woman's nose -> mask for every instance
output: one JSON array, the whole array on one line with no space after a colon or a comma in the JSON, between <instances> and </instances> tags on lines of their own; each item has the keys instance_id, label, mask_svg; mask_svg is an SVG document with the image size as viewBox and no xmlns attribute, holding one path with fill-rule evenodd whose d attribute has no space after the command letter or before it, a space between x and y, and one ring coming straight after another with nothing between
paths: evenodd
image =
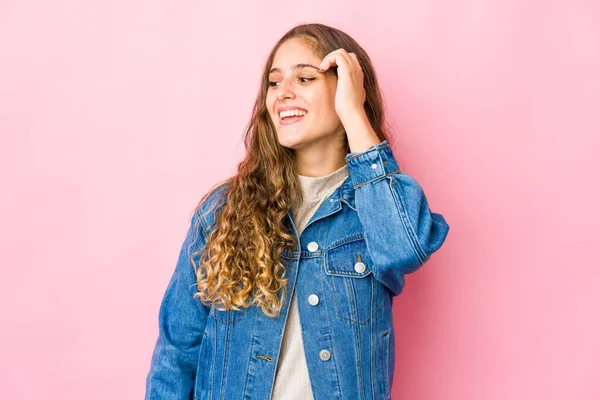
<instances>
[{"instance_id":1,"label":"woman's nose","mask_svg":"<svg viewBox=\"0 0 600 400\"><path fill-rule=\"evenodd\" d=\"M295 98L295 95L293 89L292 83L288 83L286 80L282 80L279 85L277 91L277 97L279 101L281 101L286 98L291 98L291 99Z\"/></svg>"}]
</instances>

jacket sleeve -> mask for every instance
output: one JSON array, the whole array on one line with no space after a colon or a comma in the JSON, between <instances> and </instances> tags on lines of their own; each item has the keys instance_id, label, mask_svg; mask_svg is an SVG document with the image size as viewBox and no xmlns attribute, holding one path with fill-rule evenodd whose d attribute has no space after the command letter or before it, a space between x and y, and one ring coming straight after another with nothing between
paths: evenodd
<instances>
[{"instance_id":1,"label":"jacket sleeve","mask_svg":"<svg viewBox=\"0 0 600 400\"><path fill-rule=\"evenodd\" d=\"M404 285L404 275L416 271L439 249L445 240L449 230L449 226L441 214L431 212L424 192L415 179L400 171L389 144L386 140L362 152L352 152L346 155L346 163L355 192L355 205L359 219L363 227L367 249L373 262L371 268L375 278L391 290L395 296L402 292Z\"/></svg>"},{"instance_id":2,"label":"jacket sleeve","mask_svg":"<svg viewBox=\"0 0 600 400\"><path fill-rule=\"evenodd\" d=\"M192 399L194 387L200 347L210 308L202 304L198 298L193 298L193 294L197 292L195 271L190 259L191 252L205 246L204 229L197 210L192 217L192 221L181 249L177 263L161 303L158 316L159 332L155 347L152 356L150 369L146 379L146 400L172 400Z\"/></svg>"}]
</instances>

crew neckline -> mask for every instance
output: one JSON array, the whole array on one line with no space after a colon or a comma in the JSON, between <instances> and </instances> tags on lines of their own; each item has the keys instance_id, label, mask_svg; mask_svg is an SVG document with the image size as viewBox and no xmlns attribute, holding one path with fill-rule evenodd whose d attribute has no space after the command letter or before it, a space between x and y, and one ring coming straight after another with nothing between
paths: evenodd
<instances>
[{"instance_id":1,"label":"crew neckline","mask_svg":"<svg viewBox=\"0 0 600 400\"><path fill-rule=\"evenodd\" d=\"M328 195L336 188L345 181L349 173L346 163L343 166L327 175L316 177L311 177L298 174L299 181L303 192L304 200L319 200Z\"/></svg>"}]
</instances>

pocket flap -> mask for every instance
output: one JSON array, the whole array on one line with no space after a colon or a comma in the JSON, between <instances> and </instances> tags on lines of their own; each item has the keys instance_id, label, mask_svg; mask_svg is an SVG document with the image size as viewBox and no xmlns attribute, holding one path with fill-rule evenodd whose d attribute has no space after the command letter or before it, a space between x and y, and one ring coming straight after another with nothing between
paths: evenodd
<instances>
[{"instance_id":1,"label":"pocket flap","mask_svg":"<svg viewBox=\"0 0 600 400\"><path fill-rule=\"evenodd\" d=\"M341 244L335 246L327 250L325 260L325 270L328 275L362 278L371 273L371 260L368 253L365 240L361 236L347 241L343 240Z\"/></svg>"}]
</instances>

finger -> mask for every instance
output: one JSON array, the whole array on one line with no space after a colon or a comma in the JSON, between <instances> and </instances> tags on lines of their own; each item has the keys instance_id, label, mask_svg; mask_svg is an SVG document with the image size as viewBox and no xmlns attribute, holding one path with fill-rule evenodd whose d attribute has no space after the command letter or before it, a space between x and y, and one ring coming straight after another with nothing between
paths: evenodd
<instances>
[{"instance_id":1,"label":"finger","mask_svg":"<svg viewBox=\"0 0 600 400\"><path fill-rule=\"evenodd\" d=\"M362 82L364 78L364 74L360 65L357 55L353 52L349 53L348 53L353 64L355 68L355 70L359 75L361 77L362 89L362 95L363 103L367 102L366 101L366 90L364 86L364 82Z\"/></svg>"},{"instance_id":2,"label":"finger","mask_svg":"<svg viewBox=\"0 0 600 400\"><path fill-rule=\"evenodd\" d=\"M319 72L324 72L328 69L333 65L342 66L342 69L347 69L352 68L351 60L347 53L344 49L337 49L330 53L324 58L319 67Z\"/></svg>"},{"instance_id":3,"label":"finger","mask_svg":"<svg viewBox=\"0 0 600 400\"><path fill-rule=\"evenodd\" d=\"M332 52L325 56L320 65L319 68L320 71L323 72L330 68L330 67L335 65L339 66L340 61L341 57L340 51L339 49Z\"/></svg>"},{"instance_id":4,"label":"finger","mask_svg":"<svg viewBox=\"0 0 600 400\"><path fill-rule=\"evenodd\" d=\"M347 63L347 65L344 65L342 68L341 74L346 74L353 77L355 76L362 80L363 73L357 58L356 57L355 53L349 53L342 49L338 50L339 57L336 57L336 60L340 59L344 59Z\"/></svg>"},{"instance_id":5,"label":"finger","mask_svg":"<svg viewBox=\"0 0 600 400\"><path fill-rule=\"evenodd\" d=\"M357 56L354 52L350 52L352 53L348 53L351 59L353 64L360 70L362 71L362 69L360 65L360 63Z\"/></svg>"},{"instance_id":6,"label":"finger","mask_svg":"<svg viewBox=\"0 0 600 400\"><path fill-rule=\"evenodd\" d=\"M349 54L354 66L355 66L356 70L359 75L364 76L364 72L363 71L360 63L356 54L354 53L349 53Z\"/></svg>"}]
</instances>

